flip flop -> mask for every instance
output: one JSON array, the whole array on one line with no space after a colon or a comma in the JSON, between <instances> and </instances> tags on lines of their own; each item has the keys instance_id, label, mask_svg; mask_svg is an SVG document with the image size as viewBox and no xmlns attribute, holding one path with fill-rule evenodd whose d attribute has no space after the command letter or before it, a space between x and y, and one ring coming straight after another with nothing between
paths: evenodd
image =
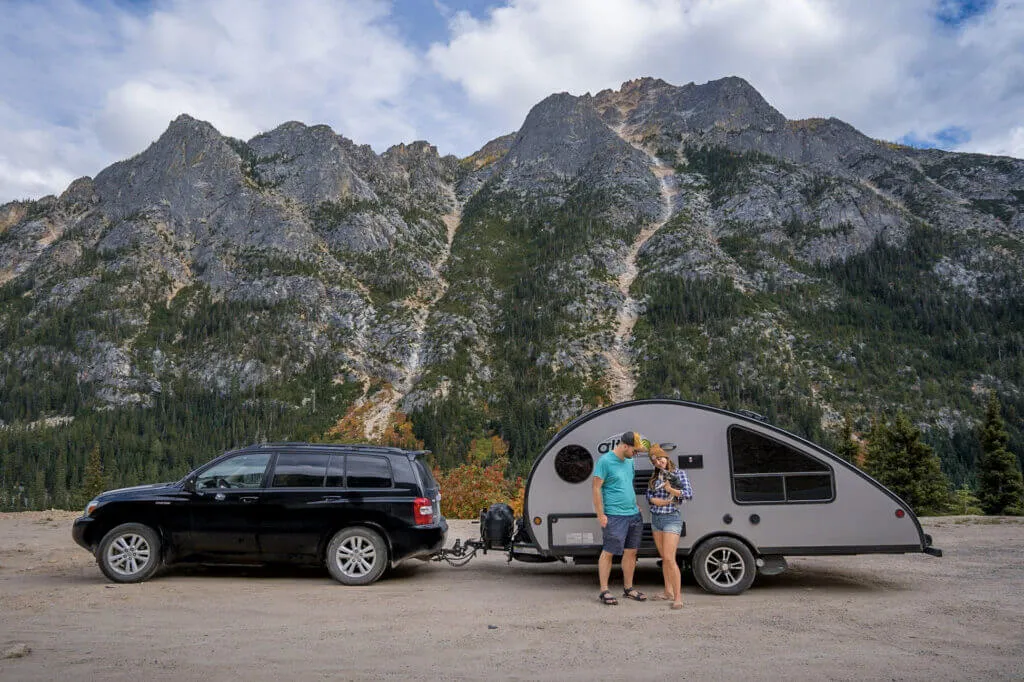
<instances>
[{"instance_id":1,"label":"flip flop","mask_svg":"<svg viewBox=\"0 0 1024 682\"><path fill-rule=\"evenodd\" d=\"M656 601L671 601L672 597L667 596L661 592L650 597L651 600Z\"/></svg>"},{"instance_id":2,"label":"flip flop","mask_svg":"<svg viewBox=\"0 0 1024 682\"><path fill-rule=\"evenodd\" d=\"M682 609L684 608L684 604L681 602L675 602L669 607L673 610L677 610Z\"/></svg>"}]
</instances>

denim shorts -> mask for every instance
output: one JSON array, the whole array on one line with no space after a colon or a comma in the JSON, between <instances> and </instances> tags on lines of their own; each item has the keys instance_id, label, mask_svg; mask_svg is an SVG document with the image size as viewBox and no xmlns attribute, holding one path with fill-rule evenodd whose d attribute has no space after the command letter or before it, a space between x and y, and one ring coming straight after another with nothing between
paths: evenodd
<instances>
[{"instance_id":1,"label":"denim shorts","mask_svg":"<svg viewBox=\"0 0 1024 682\"><path fill-rule=\"evenodd\" d=\"M603 530L603 550L613 555L621 555L625 549L639 549L643 525L642 516L638 513L630 516L623 516L607 515L608 521L606 526Z\"/></svg>"},{"instance_id":2,"label":"denim shorts","mask_svg":"<svg viewBox=\"0 0 1024 682\"><path fill-rule=\"evenodd\" d=\"M682 522L680 512L666 514L662 513L661 514L652 512L651 515L653 531L673 533L673 534L680 535L682 531Z\"/></svg>"}]
</instances>

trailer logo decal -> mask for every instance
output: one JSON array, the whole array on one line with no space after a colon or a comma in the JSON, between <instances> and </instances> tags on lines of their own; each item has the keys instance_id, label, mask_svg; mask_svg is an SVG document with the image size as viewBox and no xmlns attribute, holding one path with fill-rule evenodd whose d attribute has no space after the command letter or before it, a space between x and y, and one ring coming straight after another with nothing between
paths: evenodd
<instances>
[{"instance_id":1,"label":"trailer logo decal","mask_svg":"<svg viewBox=\"0 0 1024 682\"><path fill-rule=\"evenodd\" d=\"M611 451L618 445L621 440L621 433L608 437L597 444L597 451L602 455ZM649 449L651 444L649 440L641 435L641 445L644 450Z\"/></svg>"}]
</instances>

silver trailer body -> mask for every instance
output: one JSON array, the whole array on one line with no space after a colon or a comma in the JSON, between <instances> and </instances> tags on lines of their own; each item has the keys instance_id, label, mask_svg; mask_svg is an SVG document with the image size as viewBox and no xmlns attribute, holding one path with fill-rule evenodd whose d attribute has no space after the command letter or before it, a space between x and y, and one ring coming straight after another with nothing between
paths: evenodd
<instances>
[{"instance_id":1,"label":"silver trailer body","mask_svg":"<svg viewBox=\"0 0 1024 682\"><path fill-rule=\"evenodd\" d=\"M540 555L586 561L599 555L603 536L592 506L593 467L599 457L613 449L623 431L636 430L652 442L661 443L675 463L686 471L693 489L693 499L682 504L684 528L679 544L679 558L689 559L699 583L709 591L728 594L743 591L752 582L755 564L763 573L780 572L785 566L784 555L809 555L924 552L941 555L924 533L913 511L897 496L863 472L816 445L756 419L694 403L669 400L643 400L617 404L580 417L555 436L535 462L525 488L524 525ZM634 459L636 500L646 523L640 557L658 556L649 531L650 515L644 492L652 470L648 457L642 452ZM744 575L728 569L735 561L747 563Z\"/></svg>"}]
</instances>

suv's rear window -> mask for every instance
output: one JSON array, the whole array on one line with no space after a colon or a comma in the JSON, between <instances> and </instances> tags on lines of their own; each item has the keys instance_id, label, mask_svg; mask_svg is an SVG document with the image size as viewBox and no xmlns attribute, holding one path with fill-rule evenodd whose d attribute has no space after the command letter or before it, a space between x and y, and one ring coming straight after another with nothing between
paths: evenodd
<instances>
[{"instance_id":1,"label":"suv's rear window","mask_svg":"<svg viewBox=\"0 0 1024 682\"><path fill-rule=\"evenodd\" d=\"M347 488L389 488L393 486L390 464L387 458L372 456L348 454L346 458L346 468Z\"/></svg>"},{"instance_id":2,"label":"suv's rear window","mask_svg":"<svg viewBox=\"0 0 1024 682\"><path fill-rule=\"evenodd\" d=\"M414 465L426 489L437 490L439 486L436 480L427 466L419 460L414 460Z\"/></svg>"}]
</instances>

